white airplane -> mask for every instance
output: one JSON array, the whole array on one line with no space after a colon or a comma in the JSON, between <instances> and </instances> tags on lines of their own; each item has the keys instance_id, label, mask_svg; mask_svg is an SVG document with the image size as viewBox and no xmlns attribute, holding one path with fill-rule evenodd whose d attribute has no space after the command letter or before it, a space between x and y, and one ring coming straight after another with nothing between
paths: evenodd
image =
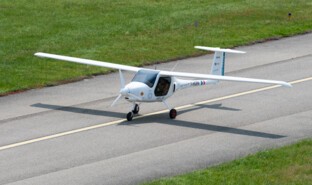
<instances>
[{"instance_id":1,"label":"white airplane","mask_svg":"<svg viewBox=\"0 0 312 185\"><path fill-rule=\"evenodd\" d=\"M227 81L250 82L257 83L276 84L288 87L291 87L291 84L281 81L258 79L224 76L225 53L245 53L245 52L236 50L216 48L200 46L195 46L195 48L215 52L211 70L211 74L203 74L167 71L147 69L124 65L111 63L92 60L58 55L38 52L35 56L60 60L72 62L103 67L117 69L119 70L121 88L118 97L113 102L111 106L115 105L118 100L122 97L133 104L132 109L126 116L128 121L132 120L134 115L139 113L139 103L144 102L163 102L166 107L170 110L169 113L170 118L173 119L177 117L177 111L169 106L166 102L166 99L173 95L173 93L179 90L191 87L218 83L220 81ZM125 84L125 82L122 71L130 71L135 72L134 78L132 80L129 84ZM181 77L185 79L176 78L178 77Z\"/></svg>"}]
</instances>

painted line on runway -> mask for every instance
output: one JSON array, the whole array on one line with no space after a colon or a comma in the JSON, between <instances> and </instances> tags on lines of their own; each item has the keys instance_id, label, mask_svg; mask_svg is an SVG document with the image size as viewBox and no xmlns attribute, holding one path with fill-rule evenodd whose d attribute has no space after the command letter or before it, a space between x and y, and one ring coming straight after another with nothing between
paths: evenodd
<instances>
[{"instance_id":1,"label":"painted line on runway","mask_svg":"<svg viewBox=\"0 0 312 185\"><path fill-rule=\"evenodd\" d=\"M56 138L81 132L108 126L118 124L127 121L126 119L120 119L122 120L118 120L110 122L82 128L69 131L38 138L25 141L7 145L0 147L0 151L16 147L34 143L42 141ZM274 85L272 86L266 87L248 91L234 94L217 98L212 99L191 104L178 107L174 108L178 110L189 108L194 106L199 105L205 104L218 101L237 97L254 93L268 90L280 87L280 85ZM150 116L168 112L168 110L161 110L163 111L159 111L135 117L134 120L137 119ZM311 80L312 80L312 76L308 78L302 79L290 82L289 83L293 85L299 83L305 82Z\"/></svg>"},{"instance_id":2,"label":"painted line on runway","mask_svg":"<svg viewBox=\"0 0 312 185\"><path fill-rule=\"evenodd\" d=\"M56 134L48 136L42 137L35 139L33 139L22 142L12 144L0 147L0 151L3 150L16 147L33 143L46 140L52 139L60 137L77 133L94 129L99 128L116 124L126 121L127 121L126 119L122 119L120 120L114 121L107 123L100 124L88 127L86 127L69 131Z\"/></svg>"}]
</instances>

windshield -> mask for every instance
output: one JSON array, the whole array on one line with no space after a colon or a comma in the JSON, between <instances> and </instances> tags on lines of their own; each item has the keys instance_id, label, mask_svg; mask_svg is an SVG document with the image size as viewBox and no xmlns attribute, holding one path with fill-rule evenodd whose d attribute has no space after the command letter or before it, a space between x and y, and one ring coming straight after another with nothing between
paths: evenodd
<instances>
[{"instance_id":1,"label":"windshield","mask_svg":"<svg viewBox=\"0 0 312 185\"><path fill-rule=\"evenodd\" d=\"M151 70L147 70L143 69L145 70L139 70L136 74L132 80L133 81L137 82L141 82L149 86L149 87L153 87L154 84L157 76L159 72L160 71Z\"/></svg>"}]
</instances>

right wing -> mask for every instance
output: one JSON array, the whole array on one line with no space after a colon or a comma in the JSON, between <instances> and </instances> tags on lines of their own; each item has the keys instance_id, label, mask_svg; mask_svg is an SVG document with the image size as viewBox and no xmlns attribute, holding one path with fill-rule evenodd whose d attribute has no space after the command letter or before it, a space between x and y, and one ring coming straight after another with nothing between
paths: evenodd
<instances>
[{"instance_id":1,"label":"right wing","mask_svg":"<svg viewBox=\"0 0 312 185\"><path fill-rule=\"evenodd\" d=\"M283 81L267 80L263 79L245 78L241 77L223 76L217 75L204 74L192 73L178 72L164 71L160 71L160 72L162 75L178 77L192 78L201 79L218 80L227 81L246 82L258 83L273 84L281 85L287 87L292 87L291 84L288 83Z\"/></svg>"},{"instance_id":2,"label":"right wing","mask_svg":"<svg viewBox=\"0 0 312 185\"><path fill-rule=\"evenodd\" d=\"M106 62L92 60L79 58L65 56L52 54L38 52L33 55L40 57L60 60L77 63L91 65L103 67L109 68L122 70L127 71L131 71L136 72L140 70L142 68L130 66L125 65L117 64Z\"/></svg>"}]
</instances>

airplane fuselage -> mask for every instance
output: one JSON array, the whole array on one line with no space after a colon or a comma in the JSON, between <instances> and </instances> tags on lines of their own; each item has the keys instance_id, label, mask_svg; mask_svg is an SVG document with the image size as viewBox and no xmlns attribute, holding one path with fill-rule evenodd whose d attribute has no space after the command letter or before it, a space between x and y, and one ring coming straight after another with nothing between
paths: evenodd
<instances>
[{"instance_id":1,"label":"airplane fuselage","mask_svg":"<svg viewBox=\"0 0 312 185\"><path fill-rule=\"evenodd\" d=\"M161 102L173 95L175 91L180 90L191 87L197 86L201 86L211 84L215 84L219 81L215 80L191 80L177 79L179 78L163 75L162 76L161 71L154 70L150 70L142 69L135 75L132 81L123 88L123 89L119 92L125 96L125 99L131 102Z\"/></svg>"}]
</instances>

